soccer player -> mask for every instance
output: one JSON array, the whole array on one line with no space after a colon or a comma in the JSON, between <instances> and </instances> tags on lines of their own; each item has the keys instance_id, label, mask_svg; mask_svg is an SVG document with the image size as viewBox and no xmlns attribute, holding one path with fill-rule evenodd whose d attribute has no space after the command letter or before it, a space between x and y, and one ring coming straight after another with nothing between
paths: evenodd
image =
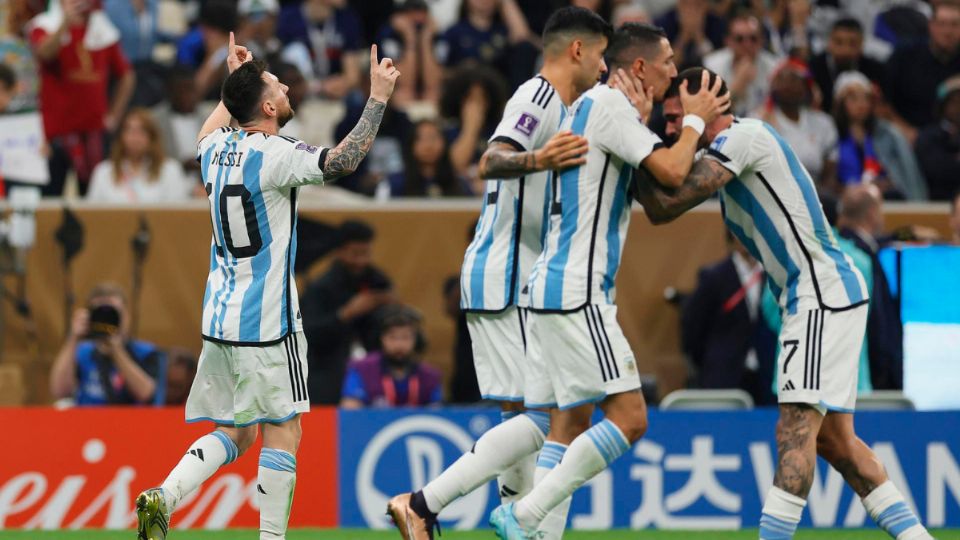
<instances>
[{"instance_id":1,"label":"soccer player","mask_svg":"<svg viewBox=\"0 0 960 540\"><path fill-rule=\"evenodd\" d=\"M558 131L568 105L597 82L606 70L603 55L613 29L600 17L588 9L569 7L556 11L547 22L543 33L544 64L539 74L519 87L507 104L503 116L480 163L480 174L487 179L483 207L473 241L466 252L461 275L461 306L467 312L469 331L472 339L479 387L484 398L501 402L503 422L480 437L474 448L419 492L399 495L390 501L388 509L404 539L430 539L437 514L447 505L499 475L501 499L509 500L530 491L535 467L538 474L559 460L563 448L547 442L537 464L536 456L550 428L547 411L523 410L524 387L525 319L522 290L534 261L541 251L550 171L584 163L586 141L580 136ZM559 538L566 523L566 508L562 508L543 531L545 539Z\"/></svg>"},{"instance_id":2,"label":"soccer player","mask_svg":"<svg viewBox=\"0 0 960 540\"><path fill-rule=\"evenodd\" d=\"M759 120L737 118L728 113L709 123L699 144L708 154L696 162L682 186L674 190L662 190L647 178L637 181L638 196L653 224L667 222L719 191L725 224L765 267L768 286L779 301L784 317L780 338L782 349L778 360L780 416L776 431L778 459L774 483L766 496L760 523L760 539L783 540L792 538L800 520L813 479L817 453L823 457L843 475L878 525L898 540L931 539L888 476L876 455L854 433L853 415L856 398L859 353L863 343L868 307L868 294L862 275L840 250L826 220L812 180L793 151L773 128ZM668 94L664 106L668 136L677 133L685 108L677 96L680 83L694 90L701 82L706 69L694 68L682 72Z\"/></svg>"},{"instance_id":3,"label":"soccer player","mask_svg":"<svg viewBox=\"0 0 960 540\"><path fill-rule=\"evenodd\" d=\"M693 161L702 128L729 105L729 96L721 96L719 83L710 88L705 85L696 95L682 94L689 113L680 141L669 149L641 121L632 103L620 89L598 84L578 99L562 127L586 137L589 147L585 163L559 172L552 180L548 233L528 282L530 311L527 328L529 372L540 374L526 378L525 405L529 408L553 408L550 438L569 445L562 460L522 499L500 506L491 514L491 524L503 540L531 539L546 516L585 482L599 473L643 435L646 428L646 413L636 361L616 320L615 281L630 219L629 187L633 169L643 164L667 185L680 185ZM617 30L607 53L617 86L625 75L642 79L649 97L661 100L676 72L670 43L661 29L647 24L629 23ZM597 425L589 427L596 402L600 403L607 417Z\"/></svg>"},{"instance_id":4,"label":"soccer player","mask_svg":"<svg viewBox=\"0 0 960 540\"><path fill-rule=\"evenodd\" d=\"M296 247L297 187L323 183L353 172L370 149L399 74L388 57L377 63L376 46L371 48L371 93L361 120L336 148L322 149L278 134L281 127L293 117L286 89L246 48L235 44L231 33L227 60L230 73L223 85L221 102L205 122L198 137L198 157L210 202L213 231L210 269L203 306L203 346L196 377L186 404L186 422L214 421L217 429L194 442L160 487L144 491L136 500L139 540L161 540L167 537L170 515L181 501L222 466L233 461L254 443L259 425L264 436L258 471L261 540L285 538L296 477L296 453L301 435L299 415L308 411L306 350L292 270Z\"/></svg>"}]
</instances>

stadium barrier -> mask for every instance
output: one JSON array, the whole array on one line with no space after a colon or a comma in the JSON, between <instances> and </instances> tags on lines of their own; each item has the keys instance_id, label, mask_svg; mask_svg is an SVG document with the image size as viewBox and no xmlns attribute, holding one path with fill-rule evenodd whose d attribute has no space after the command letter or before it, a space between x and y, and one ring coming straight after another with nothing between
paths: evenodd
<instances>
[{"instance_id":1,"label":"stadium barrier","mask_svg":"<svg viewBox=\"0 0 960 540\"><path fill-rule=\"evenodd\" d=\"M192 441L211 428L207 425L184 425L182 409L59 409L0 409L8 433L13 434L0 449L0 528L126 528L133 525L132 499L141 489L158 484ZM649 434L611 467L575 494L570 513L572 527L579 529L639 528L733 529L756 526L765 493L773 479L775 409L723 412L651 411ZM304 437L298 457L298 482L291 525L295 527L389 527L384 510L389 495L420 487L471 447L476 437L500 419L496 409L427 409L340 411L320 408L303 417ZM858 413L857 430L883 461L890 475L925 523L932 527L960 527L960 430L960 412L897 411ZM223 469L177 510L174 528L257 527L256 478L256 447L232 465ZM872 527L872 522L838 473L821 462L802 525L820 527ZM447 508L441 516L446 527L463 530L486 526L486 517L498 499L493 483Z\"/></svg>"}]
</instances>

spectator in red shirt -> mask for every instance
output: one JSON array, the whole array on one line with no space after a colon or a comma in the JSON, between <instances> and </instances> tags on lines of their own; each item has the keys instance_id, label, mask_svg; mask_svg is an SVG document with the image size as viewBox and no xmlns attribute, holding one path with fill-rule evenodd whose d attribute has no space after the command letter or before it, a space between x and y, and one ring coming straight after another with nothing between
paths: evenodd
<instances>
[{"instance_id":1,"label":"spectator in red shirt","mask_svg":"<svg viewBox=\"0 0 960 540\"><path fill-rule=\"evenodd\" d=\"M46 196L61 196L68 169L74 169L80 182L81 195L85 193L93 167L104 159L105 135L115 130L131 97L135 84L135 76L120 47L120 33L100 8L100 0L61 0L51 3L50 9L34 18L29 25L29 37L39 63L41 76L40 103L45 133L50 143L50 183L43 189ZM119 79L112 101L108 101L108 88L112 77Z\"/></svg>"}]
</instances>

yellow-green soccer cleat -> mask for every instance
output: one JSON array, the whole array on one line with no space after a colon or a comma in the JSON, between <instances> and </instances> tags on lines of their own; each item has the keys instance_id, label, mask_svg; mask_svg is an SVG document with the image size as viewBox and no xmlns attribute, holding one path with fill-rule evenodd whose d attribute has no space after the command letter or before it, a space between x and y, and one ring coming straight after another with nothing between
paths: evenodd
<instances>
[{"instance_id":1,"label":"yellow-green soccer cleat","mask_svg":"<svg viewBox=\"0 0 960 540\"><path fill-rule=\"evenodd\" d=\"M136 500L136 511L138 523L138 540L166 540L169 522L169 514L166 508L166 503L160 488L152 488L141 493Z\"/></svg>"}]
</instances>

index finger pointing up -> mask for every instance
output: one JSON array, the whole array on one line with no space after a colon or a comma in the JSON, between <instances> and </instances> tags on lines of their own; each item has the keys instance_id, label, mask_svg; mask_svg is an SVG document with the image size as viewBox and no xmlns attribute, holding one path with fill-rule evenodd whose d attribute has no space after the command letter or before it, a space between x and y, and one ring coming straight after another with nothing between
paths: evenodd
<instances>
[{"instance_id":1,"label":"index finger pointing up","mask_svg":"<svg viewBox=\"0 0 960 540\"><path fill-rule=\"evenodd\" d=\"M374 44L371 46L370 57L370 62L371 66L375 66L378 65L377 54L377 46L378 45Z\"/></svg>"},{"instance_id":2,"label":"index finger pointing up","mask_svg":"<svg viewBox=\"0 0 960 540\"><path fill-rule=\"evenodd\" d=\"M229 36L228 53L229 55L233 55L236 47L234 33L230 32Z\"/></svg>"}]
</instances>

